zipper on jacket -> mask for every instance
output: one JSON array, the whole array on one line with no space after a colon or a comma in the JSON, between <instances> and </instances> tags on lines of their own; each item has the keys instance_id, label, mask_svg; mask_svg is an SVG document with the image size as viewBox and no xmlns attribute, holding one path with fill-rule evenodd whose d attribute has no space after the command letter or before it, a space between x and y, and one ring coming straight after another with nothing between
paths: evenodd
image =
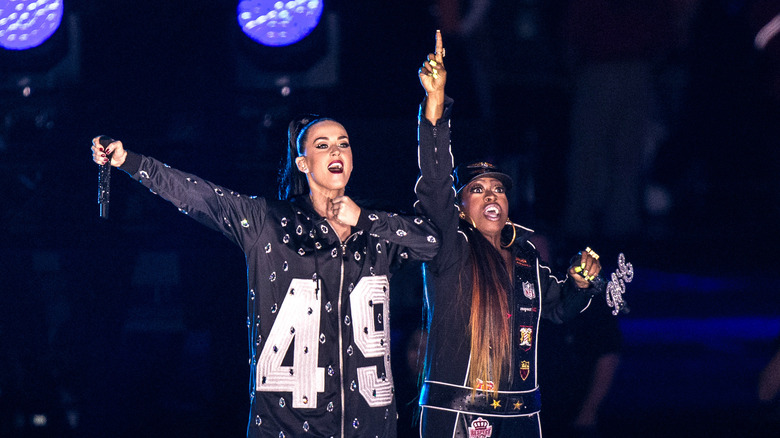
<instances>
[{"instance_id":1,"label":"zipper on jacket","mask_svg":"<svg viewBox=\"0 0 780 438\"><path fill-rule=\"evenodd\" d=\"M437 138L438 134L438 128L435 126L433 126L432 130L432 134L434 139L433 145L434 143L434 160L435 164L438 164L438 149L437 142L434 140Z\"/></svg>"},{"instance_id":2,"label":"zipper on jacket","mask_svg":"<svg viewBox=\"0 0 780 438\"><path fill-rule=\"evenodd\" d=\"M341 436L345 437L345 428L346 414L344 378L343 337L342 320L343 322L342 311L342 299L345 274L344 272L347 246L347 242L357 233L350 234L346 239L342 241L334 229L334 233L339 241L341 249L340 279L338 301L338 309L337 313L338 317L339 351L340 385L341 411Z\"/></svg>"},{"instance_id":3,"label":"zipper on jacket","mask_svg":"<svg viewBox=\"0 0 780 438\"><path fill-rule=\"evenodd\" d=\"M516 366L515 361L515 347L514 340L516 316L513 318L509 318L509 329L510 355L508 379L509 387L504 390L512 390L513 384L514 367ZM512 315L517 315L516 309L514 308L515 302L514 296L515 286L518 280L515 276L515 270L514 253L512 252L512 260L510 278L510 287L508 300L509 302L509 310Z\"/></svg>"},{"instance_id":4,"label":"zipper on jacket","mask_svg":"<svg viewBox=\"0 0 780 438\"><path fill-rule=\"evenodd\" d=\"M339 354L340 382L341 414L341 436L345 437L345 412L346 408L345 401L344 372L343 344L342 321L342 294L344 282L344 261L346 253L346 243L341 241L336 232L342 251L340 274L340 279L338 301L338 309L337 316L338 314Z\"/></svg>"},{"instance_id":5,"label":"zipper on jacket","mask_svg":"<svg viewBox=\"0 0 780 438\"><path fill-rule=\"evenodd\" d=\"M342 321L342 312L341 308L342 300L342 294L344 279L344 260L342 256L341 264L340 281L338 301L339 351L340 383L341 405L341 435L343 438L345 431L345 412L346 408L345 404L344 371L343 346Z\"/></svg>"}]
</instances>

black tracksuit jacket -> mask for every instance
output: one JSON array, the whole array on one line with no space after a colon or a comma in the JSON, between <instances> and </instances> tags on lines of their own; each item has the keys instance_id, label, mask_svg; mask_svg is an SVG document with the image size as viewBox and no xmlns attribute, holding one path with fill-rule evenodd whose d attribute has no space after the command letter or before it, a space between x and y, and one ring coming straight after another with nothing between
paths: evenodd
<instances>
[{"instance_id":1,"label":"black tracksuit jacket","mask_svg":"<svg viewBox=\"0 0 780 438\"><path fill-rule=\"evenodd\" d=\"M190 217L221 233L241 248L246 257L248 291L247 298L250 363L250 390L251 408L247 436L252 437L342 436L349 437L395 437L397 418L390 359L389 280L392 268L408 259L430 260L438 250L438 233L427 219L364 209L350 236L342 242L325 219L315 212L307 195L288 201L278 201L242 195L166 165L152 158L129 152L122 169L155 193L169 201Z\"/></svg>"},{"instance_id":2,"label":"black tracksuit jacket","mask_svg":"<svg viewBox=\"0 0 780 438\"><path fill-rule=\"evenodd\" d=\"M425 118L422 105L418 119L418 128L420 177L415 187L418 200L415 205L417 212L429 218L441 232L441 247L437 256L425 265L425 303L427 307L428 335L423 388L420 402L422 406L421 435L427 437L480 436L540 436L536 349L540 316L560 323L587 308L592 297L590 290L579 290L571 280L556 278L548 267L539 260L539 253L528 239L533 231L516 225L517 238L510 248L514 257L514 290L510 297L512 328L511 365L498 382L486 381L487 389L497 382L501 391L508 391L496 400L490 391L479 392L481 398L461 403L451 398L453 394L471 393L467 378L470 361L470 340L469 323L471 290L466 291L466 300L458 296L459 276L463 276L463 284L471 284L471 268L468 261L469 243L461 230L452 177L453 161L450 145L450 119L452 100L447 98L443 117L434 126Z\"/></svg>"}]
</instances>

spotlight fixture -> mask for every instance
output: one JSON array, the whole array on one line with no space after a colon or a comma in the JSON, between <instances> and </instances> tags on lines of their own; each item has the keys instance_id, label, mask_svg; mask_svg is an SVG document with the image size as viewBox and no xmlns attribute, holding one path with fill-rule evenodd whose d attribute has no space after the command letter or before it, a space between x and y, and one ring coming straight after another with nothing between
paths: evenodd
<instances>
[{"instance_id":1,"label":"spotlight fixture","mask_svg":"<svg viewBox=\"0 0 780 438\"><path fill-rule=\"evenodd\" d=\"M292 45L306 38L318 25L323 13L323 0L291 0L287 1L265 0L243 0L238 3L237 14L238 22L243 32L253 40L263 45L274 47Z\"/></svg>"},{"instance_id":2,"label":"spotlight fixture","mask_svg":"<svg viewBox=\"0 0 780 438\"><path fill-rule=\"evenodd\" d=\"M10 0L0 3L0 46L9 50L26 50L39 46L51 37L57 30L62 22L63 14L62 0Z\"/></svg>"},{"instance_id":3,"label":"spotlight fixture","mask_svg":"<svg viewBox=\"0 0 780 438\"><path fill-rule=\"evenodd\" d=\"M243 0L238 3L236 14L238 27L234 25L231 40L233 44L237 83L243 88L274 89L283 96L289 96L295 89L329 88L338 82L338 56L339 50L338 17L332 6L324 4L324 0L291 0L287 1L259 0Z\"/></svg>"}]
</instances>

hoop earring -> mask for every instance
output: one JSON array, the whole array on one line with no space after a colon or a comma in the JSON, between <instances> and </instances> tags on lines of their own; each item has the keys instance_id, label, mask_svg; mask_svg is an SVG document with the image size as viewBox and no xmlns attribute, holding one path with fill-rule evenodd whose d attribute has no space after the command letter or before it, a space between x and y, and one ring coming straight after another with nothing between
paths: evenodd
<instances>
[{"instance_id":1,"label":"hoop earring","mask_svg":"<svg viewBox=\"0 0 780 438\"><path fill-rule=\"evenodd\" d=\"M466 215L464 211L460 211L459 215L460 219L466 220L467 219ZM471 224L474 229L477 229L476 225L473 219L474 218L468 218Z\"/></svg>"},{"instance_id":2,"label":"hoop earring","mask_svg":"<svg viewBox=\"0 0 780 438\"><path fill-rule=\"evenodd\" d=\"M504 249L511 247L514 242L516 238L516 228L511 220L507 219L505 225L509 225L512 227L513 235L511 241L506 245L502 245L500 246Z\"/></svg>"}]
</instances>

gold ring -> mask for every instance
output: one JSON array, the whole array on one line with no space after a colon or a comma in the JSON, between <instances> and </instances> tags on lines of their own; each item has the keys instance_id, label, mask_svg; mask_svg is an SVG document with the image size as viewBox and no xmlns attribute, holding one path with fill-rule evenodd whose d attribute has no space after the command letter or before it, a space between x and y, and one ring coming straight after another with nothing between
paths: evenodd
<instances>
[{"instance_id":1,"label":"gold ring","mask_svg":"<svg viewBox=\"0 0 780 438\"><path fill-rule=\"evenodd\" d=\"M437 70L434 69L430 75L435 79L439 78L438 77L438 73Z\"/></svg>"},{"instance_id":2,"label":"gold ring","mask_svg":"<svg viewBox=\"0 0 780 438\"><path fill-rule=\"evenodd\" d=\"M430 60L428 61L431 66L435 67L437 66L437 62L434 60Z\"/></svg>"},{"instance_id":3,"label":"gold ring","mask_svg":"<svg viewBox=\"0 0 780 438\"><path fill-rule=\"evenodd\" d=\"M597 260L599 259L599 255L589 247L587 247L585 251L595 259Z\"/></svg>"}]
</instances>

